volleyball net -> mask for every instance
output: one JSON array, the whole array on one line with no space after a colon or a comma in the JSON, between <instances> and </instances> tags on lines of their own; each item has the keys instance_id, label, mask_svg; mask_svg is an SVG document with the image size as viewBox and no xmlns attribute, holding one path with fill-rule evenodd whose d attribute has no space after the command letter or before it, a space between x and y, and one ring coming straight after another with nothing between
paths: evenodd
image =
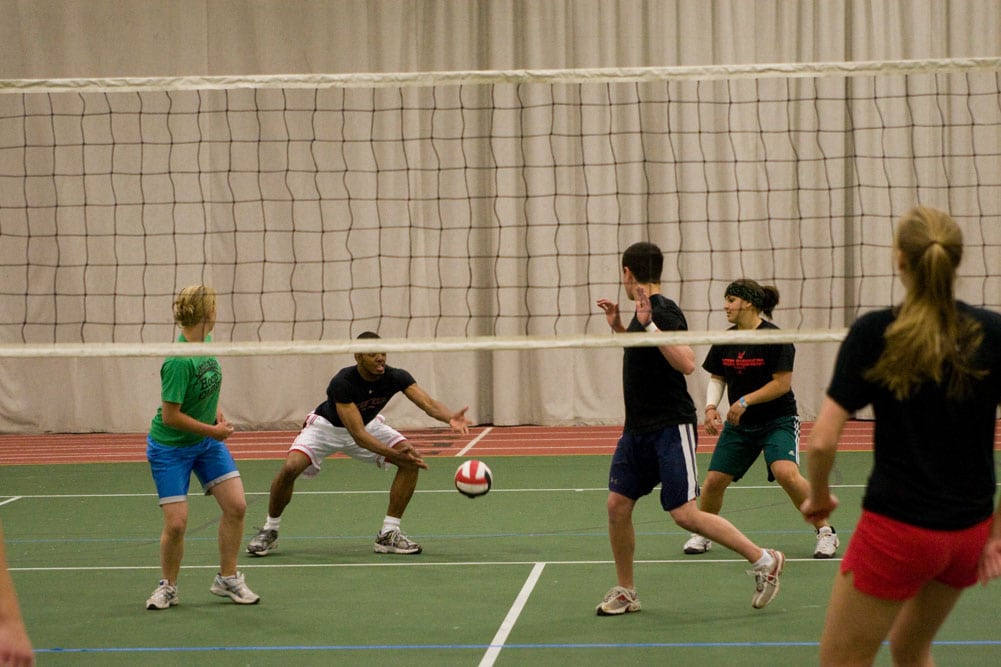
<instances>
[{"instance_id":1,"label":"volleyball net","mask_svg":"<svg viewBox=\"0 0 1001 667\"><path fill-rule=\"evenodd\" d=\"M963 228L966 244L958 295L976 305L1001 309L1001 58L870 63L322 76L0 81L0 356L60 344L109 355L135 344L168 344L175 335L170 304L182 286L205 282L220 294L216 339L250 352L337 351L364 329L409 342L417 349L461 348L473 341L496 346L606 345L607 323L594 303L602 296L622 301L621 251L634 241L652 240L666 252L662 291L683 306L691 330L721 335L723 290L735 278L748 277L780 289L777 320L803 340L836 338L858 313L900 300L890 255L893 221L915 203L947 209Z\"/></svg>"}]
</instances>

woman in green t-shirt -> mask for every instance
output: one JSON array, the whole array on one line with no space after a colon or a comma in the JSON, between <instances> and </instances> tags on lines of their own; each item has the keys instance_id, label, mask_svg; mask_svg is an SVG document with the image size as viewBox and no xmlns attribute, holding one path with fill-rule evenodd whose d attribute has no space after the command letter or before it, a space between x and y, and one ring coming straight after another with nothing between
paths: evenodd
<instances>
[{"instance_id":1,"label":"woman in green t-shirt","mask_svg":"<svg viewBox=\"0 0 1001 667\"><path fill-rule=\"evenodd\" d=\"M187 497L191 473L196 474L206 494L215 497L222 511L218 532L220 570L209 590L214 594L229 598L239 604L255 604L261 599L245 585L243 574L237 571L237 555L242 539L246 506L243 484L233 458L223 441L235 431L218 408L222 376L218 361L212 356L179 356L166 358L161 368L161 406L152 421L147 441L147 454L164 518L160 547L162 577L146 604L149 610L165 609L178 604L177 581L183 553L188 511ZM211 340L210 334L216 322L216 297L214 289L201 285L183 288L173 305L174 320L182 330L177 342L203 343Z\"/></svg>"}]
</instances>

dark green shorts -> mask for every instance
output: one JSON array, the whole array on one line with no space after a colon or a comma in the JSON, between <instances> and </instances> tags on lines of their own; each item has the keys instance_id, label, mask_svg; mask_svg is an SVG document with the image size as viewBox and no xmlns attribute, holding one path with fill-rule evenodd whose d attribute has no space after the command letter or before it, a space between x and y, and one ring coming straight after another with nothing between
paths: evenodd
<instances>
[{"instance_id":1,"label":"dark green shorts","mask_svg":"<svg viewBox=\"0 0 1001 667\"><path fill-rule=\"evenodd\" d=\"M799 447L800 421L798 416L789 416L776 419L764 425L748 427L726 423L713 452L708 470L724 473L733 477L734 481L741 480L763 451L768 473L768 481L775 481L770 471L771 464L776 461L787 460L799 464Z\"/></svg>"}]
</instances>

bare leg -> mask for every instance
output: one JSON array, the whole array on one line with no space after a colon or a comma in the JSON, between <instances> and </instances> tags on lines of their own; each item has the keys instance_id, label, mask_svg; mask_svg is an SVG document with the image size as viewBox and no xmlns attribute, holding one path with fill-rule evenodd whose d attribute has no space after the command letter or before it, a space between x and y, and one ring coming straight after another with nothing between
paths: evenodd
<instances>
[{"instance_id":1,"label":"bare leg","mask_svg":"<svg viewBox=\"0 0 1001 667\"><path fill-rule=\"evenodd\" d=\"M296 480L311 463L308 457L301 452L293 450L288 455L282 467L273 479L270 489L268 515L277 518L281 516L284 510L291 501Z\"/></svg>"},{"instance_id":2,"label":"bare leg","mask_svg":"<svg viewBox=\"0 0 1001 667\"><path fill-rule=\"evenodd\" d=\"M184 552L184 540L188 515L188 502L181 501L161 505L164 521L160 541L160 555L162 578L167 580L169 584L176 585Z\"/></svg>"},{"instance_id":3,"label":"bare leg","mask_svg":"<svg viewBox=\"0 0 1001 667\"><path fill-rule=\"evenodd\" d=\"M902 602L879 599L860 592L854 587L852 574L839 574L835 579L820 644L820 666L825 667L871 665L875 659L881 645L902 606Z\"/></svg>"},{"instance_id":4,"label":"bare leg","mask_svg":"<svg viewBox=\"0 0 1001 667\"><path fill-rule=\"evenodd\" d=\"M935 636L961 595L962 591L932 580L915 597L905 602L891 629L889 637L894 664L899 665L930 667L934 665L931 655L932 642Z\"/></svg>"},{"instance_id":5,"label":"bare leg","mask_svg":"<svg viewBox=\"0 0 1001 667\"><path fill-rule=\"evenodd\" d=\"M691 532L697 533L730 549L740 554L751 563L757 562L763 556L763 550L755 544L741 532L728 520L716 514L712 514L698 509L693 499L683 505L670 511L671 516L680 527Z\"/></svg>"},{"instance_id":6,"label":"bare leg","mask_svg":"<svg viewBox=\"0 0 1001 667\"><path fill-rule=\"evenodd\" d=\"M387 516L401 519L413 495L417 485L420 470L414 466L398 467L390 489Z\"/></svg>"},{"instance_id":7,"label":"bare leg","mask_svg":"<svg viewBox=\"0 0 1001 667\"><path fill-rule=\"evenodd\" d=\"M618 585L631 590L635 590L634 575L635 533L632 517L635 501L615 492L610 492L607 500L608 522L608 532L615 565Z\"/></svg>"},{"instance_id":8,"label":"bare leg","mask_svg":"<svg viewBox=\"0 0 1001 667\"><path fill-rule=\"evenodd\" d=\"M713 514L719 514L723 506L724 496L726 490L733 480L733 476L717 471L709 471L702 485L700 492L699 507L703 512L707 512Z\"/></svg>"},{"instance_id":9,"label":"bare leg","mask_svg":"<svg viewBox=\"0 0 1001 667\"><path fill-rule=\"evenodd\" d=\"M776 480L785 491L797 510L806 499L809 493L809 483L802 475L796 463L784 460L772 462L770 469ZM831 525L827 519L821 519L812 522L816 529Z\"/></svg>"},{"instance_id":10,"label":"bare leg","mask_svg":"<svg viewBox=\"0 0 1001 667\"><path fill-rule=\"evenodd\" d=\"M243 484L241 478L234 477L212 487L211 492L216 499L222 511L218 529L218 543L220 558L220 574L224 576L234 576L237 571L237 556L242 539L246 509L246 504Z\"/></svg>"}]
</instances>

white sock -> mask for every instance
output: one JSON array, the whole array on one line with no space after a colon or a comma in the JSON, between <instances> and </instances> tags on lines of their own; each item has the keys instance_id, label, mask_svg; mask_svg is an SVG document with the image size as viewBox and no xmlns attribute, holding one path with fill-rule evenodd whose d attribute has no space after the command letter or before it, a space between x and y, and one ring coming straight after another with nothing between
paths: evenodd
<instances>
[{"instance_id":1,"label":"white sock","mask_svg":"<svg viewBox=\"0 0 1001 667\"><path fill-rule=\"evenodd\" d=\"M272 517L268 515L265 523L262 529L265 530L279 530L281 521L281 517Z\"/></svg>"},{"instance_id":2,"label":"white sock","mask_svg":"<svg viewBox=\"0 0 1001 667\"><path fill-rule=\"evenodd\" d=\"M380 534L384 534L393 530L400 530L401 518L391 517L387 515L384 519L383 525Z\"/></svg>"},{"instance_id":3,"label":"white sock","mask_svg":"<svg viewBox=\"0 0 1001 667\"><path fill-rule=\"evenodd\" d=\"M753 569L758 570L766 570L771 568L774 563L774 559L768 550L763 550L762 556L753 564Z\"/></svg>"}]
</instances>

